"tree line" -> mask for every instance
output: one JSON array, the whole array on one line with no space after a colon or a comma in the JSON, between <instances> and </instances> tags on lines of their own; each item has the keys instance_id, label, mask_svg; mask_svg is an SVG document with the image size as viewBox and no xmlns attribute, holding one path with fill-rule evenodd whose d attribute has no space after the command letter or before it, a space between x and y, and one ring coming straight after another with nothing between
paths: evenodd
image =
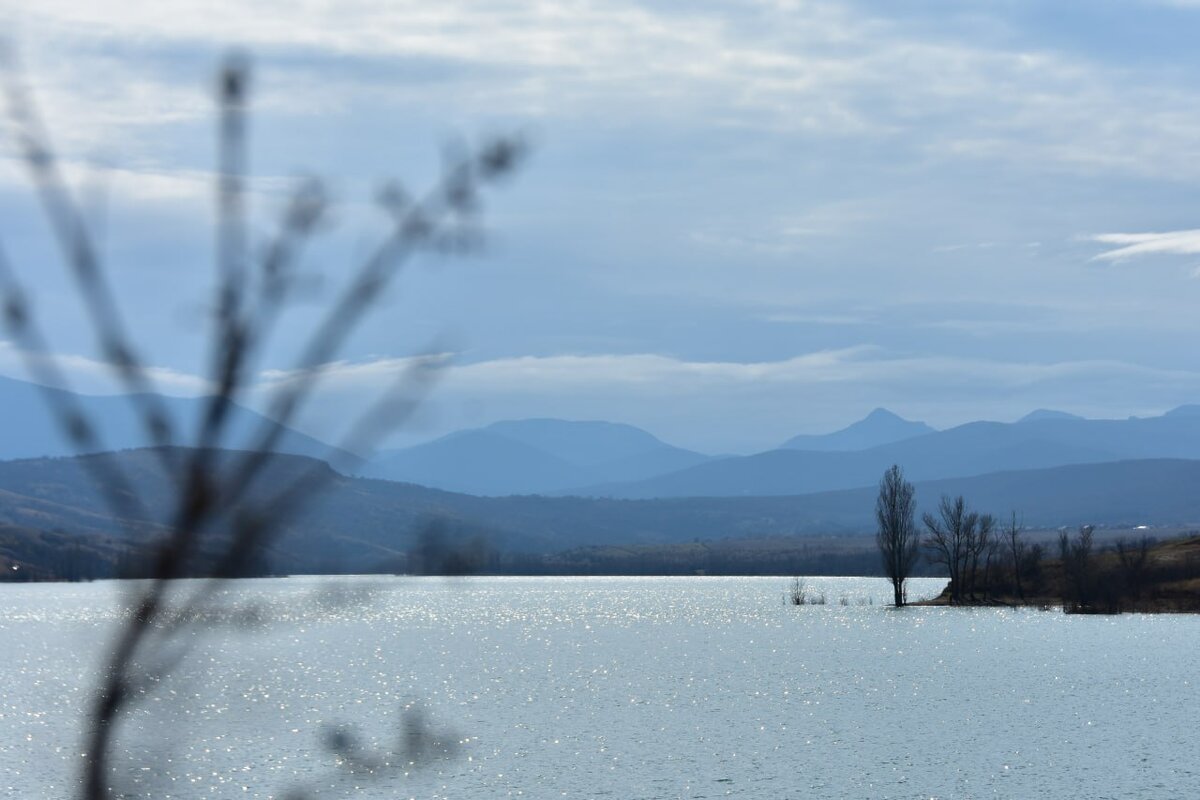
<instances>
[{"instance_id":1,"label":"tree line","mask_svg":"<svg viewBox=\"0 0 1200 800\"><path fill-rule=\"evenodd\" d=\"M1150 557L1155 541L1144 536L1136 540L1119 539L1111 551L1101 552L1094 542L1094 528L1087 524L1074 531L1060 530L1055 554L1041 544L1025 540L1015 510L1003 524L993 515L972 510L963 496L942 496L935 511L921 514L920 531L917 524L914 488L895 464L882 476L876 502L877 544L884 574L892 584L894 605L906 605L905 585L924 555L927 562L939 566L950 577L946 593L950 605L1043 602L1052 597L1060 600L1064 611L1076 613L1112 613L1129 609L1153 610L1151 604L1190 607L1198 598L1176 595L1166 584L1200 577L1200 559L1192 552L1159 564Z\"/></svg>"}]
</instances>

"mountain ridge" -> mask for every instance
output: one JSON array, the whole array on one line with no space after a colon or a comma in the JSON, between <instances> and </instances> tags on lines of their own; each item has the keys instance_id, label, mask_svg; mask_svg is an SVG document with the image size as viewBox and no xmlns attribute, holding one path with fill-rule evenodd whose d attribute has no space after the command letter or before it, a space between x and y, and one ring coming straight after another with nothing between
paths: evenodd
<instances>
[{"instance_id":1,"label":"mountain ridge","mask_svg":"<svg viewBox=\"0 0 1200 800\"><path fill-rule=\"evenodd\" d=\"M819 451L855 451L937 432L934 428L922 422L907 420L884 408L878 406L862 419L843 428L826 434L801 434L788 439L778 449L814 450Z\"/></svg>"},{"instance_id":2,"label":"mountain ridge","mask_svg":"<svg viewBox=\"0 0 1200 800\"><path fill-rule=\"evenodd\" d=\"M1045 418L1013 423L975 422L859 451L808 451L783 449L713 461L641 481L580 487L572 491L581 495L632 498L699 496L787 495L872 486L892 463L903 466L910 480L938 480L1012 470L1038 469L1073 464L1161 458L1200 459L1200 414L1168 413L1158 417L1105 420Z\"/></svg>"},{"instance_id":3,"label":"mountain ridge","mask_svg":"<svg viewBox=\"0 0 1200 800\"><path fill-rule=\"evenodd\" d=\"M520 420L502 420L481 428L461 430L409 448L384 452L362 470L363 476L410 482L447 490L487 496L549 493L585 484L616 479L635 480L681 469L709 460L709 456L669 445L642 429L625 424L594 420L579 421L548 418L536 418Z\"/></svg>"},{"instance_id":4,"label":"mountain ridge","mask_svg":"<svg viewBox=\"0 0 1200 800\"><path fill-rule=\"evenodd\" d=\"M583 546L661 544L773 536L861 536L874 530L875 487L786 496L672 498L649 500L533 496L475 497L406 484L340 475L318 460L301 456L275 455L250 494L267 500L289 481L314 469L325 470L325 488L300 515L287 517L270 555L275 571L367 571L402 568L407 553L434 521L455 541L481 537L498 553L556 553ZM916 483L917 512L934 509L941 495L964 495L971 508L1003 517L1014 511L1028 526L1046 528L1087 524L1131 527L1138 525L1195 525L1200 522L1200 460L1153 459L1065 466ZM85 541L110 542L109 550L144 543L163 533L171 508L171 486L155 450L145 449L112 454L0 462L0 530L10 543L40 531ZM114 458L150 503L144 515L131 520L115 520L88 479L85 459Z\"/></svg>"}]
</instances>

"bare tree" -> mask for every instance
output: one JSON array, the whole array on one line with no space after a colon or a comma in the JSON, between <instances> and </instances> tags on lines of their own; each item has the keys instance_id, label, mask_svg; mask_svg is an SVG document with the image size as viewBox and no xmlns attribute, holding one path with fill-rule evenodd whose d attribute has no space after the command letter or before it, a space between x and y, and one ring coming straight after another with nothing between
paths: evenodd
<instances>
[{"instance_id":1,"label":"bare tree","mask_svg":"<svg viewBox=\"0 0 1200 800\"><path fill-rule=\"evenodd\" d=\"M807 588L804 581L799 577L794 577L788 591L788 599L792 605L805 605L808 600Z\"/></svg>"},{"instance_id":2,"label":"bare tree","mask_svg":"<svg viewBox=\"0 0 1200 800\"><path fill-rule=\"evenodd\" d=\"M1003 548L1003 541L998 537L993 535L989 539L984 555L985 562L983 583L984 601L991 601L994 595L993 586L993 563L999 564L999 555Z\"/></svg>"},{"instance_id":3,"label":"bare tree","mask_svg":"<svg viewBox=\"0 0 1200 800\"><path fill-rule=\"evenodd\" d=\"M884 474L881 480L876 504L877 538L885 575L892 583L895 607L906 605L905 583L918 557L920 541L915 526L914 486L904 479L902 469L897 465L892 465Z\"/></svg>"},{"instance_id":4,"label":"bare tree","mask_svg":"<svg viewBox=\"0 0 1200 800\"><path fill-rule=\"evenodd\" d=\"M1071 539L1065 530L1059 532L1059 549L1063 578L1063 600L1064 610L1079 612L1093 611L1093 605L1096 575L1093 554L1093 539L1094 525L1084 525L1079 528L1076 538Z\"/></svg>"},{"instance_id":5,"label":"bare tree","mask_svg":"<svg viewBox=\"0 0 1200 800\"><path fill-rule=\"evenodd\" d=\"M990 514L978 515L976 524L968 529L966 535L966 547L967 569L964 576L966 583L965 591L969 594L972 600L977 599L978 577L978 570L980 558L991 551L993 540L993 531L995 524L995 518Z\"/></svg>"},{"instance_id":6,"label":"bare tree","mask_svg":"<svg viewBox=\"0 0 1200 800\"><path fill-rule=\"evenodd\" d=\"M204 619L223 582L242 573L324 486L330 473L321 464L290 478L264 497L255 482L272 464L274 450L342 345L410 258L423 251L458 251L478 240L481 189L510 173L525 151L516 137L492 138L475 149L464 148L445 161L443 175L427 193L411 197L398 182L389 183L379 197L390 227L373 252L350 269L348 286L326 307L300 348L301 355L288 380L278 383L267 401L269 420L236 452L225 451L233 408L251 389L253 370L281 313L292 298L297 258L328 214L323 184L314 180L301 182L292 195L277 231L257 259L248 243L245 137L250 72L244 57L232 56L218 75L218 174L216 180L216 272L208 379L213 391L205 400L195 440L182 443L129 334L88 225L64 177L31 98L8 61L6 93L14 135L107 363L126 392L174 492L165 537L150 546L151 580L136 586L128 621L119 631L95 692L84 750L81 796L89 800L135 796L118 765L116 738L119 722L148 697L195 644L188 620ZM417 357L326 459L345 469L370 452L380 437L405 419L430 385L438 361ZM0 252L0 296L6 328L18 345L37 384L68 388L59 359L52 353L17 274ZM119 520L143 519L143 498L117 458L90 458L83 462ZM46 402L78 449L103 451L102 433L69 394L46 389ZM399 750L410 756L445 750L445 738L426 734L420 720L410 720ZM345 763L355 764L354 738L343 730L327 744ZM194 575L207 578L199 583L177 581Z\"/></svg>"},{"instance_id":7,"label":"bare tree","mask_svg":"<svg viewBox=\"0 0 1200 800\"><path fill-rule=\"evenodd\" d=\"M1010 524L1004 529L1004 539L1011 562L1014 582L1017 594L1022 603L1025 599L1024 588L1022 579L1025 568L1025 559L1027 546L1021 537L1022 528L1018 525L1016 512L1012 511L1010 519Z\"/></svg>"},{"instance_id":8,"label":"bare tree","mask_svg":"<svg viewBox=\"0 0 1200 800\"><path fill-rule=\"evenodd\" d=\"M1035 595L1043 590L1045 577L1043 566L1046 556L1046 547L1042 543L1033 542L1028 544L1023 559L1021 573L1029 588Z\"/></svg>"},{"instance_id":9,"label":"bare tree","mask_svg":"<svg viewBox=\"0 0 1200 800\"><path fill-rule=\"evenodd\" d=\"M1134 542L1121 537L1116 543L1116 549L1122 576L1127 590L1134 600L1140 600L1142 595L1149 552L1152 542L1151 537L1143 536Z\"/></svg>"},{"instance_id":10,"label":"bare tree","mask_svg":"<svg viewBox=\"0 0 1200 800\"><path fill-rule=\"evenodd\" d=\"M940 501L937 516L927 512L922 516L927 533L923 543L932 562L945 565L950 577L951 604L960 604L964 596L964 583L968 569L969 544L974 536L975 527L978 523L978 515L968 509L965 500L961 495L955 498L944 495Z\"/></svg>"}]
</instances>

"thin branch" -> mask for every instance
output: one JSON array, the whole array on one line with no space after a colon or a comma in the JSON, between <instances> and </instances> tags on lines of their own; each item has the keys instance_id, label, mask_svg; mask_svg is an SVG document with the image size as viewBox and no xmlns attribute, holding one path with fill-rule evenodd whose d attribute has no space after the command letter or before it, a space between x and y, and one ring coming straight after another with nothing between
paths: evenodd
<instances>
[{"instance_id":1,"label":"thin branch","mask_svg":"<svg viewBox=\"0 0 1200 800\"><path fill-rule=\"evenodd\" d=\"M3 313L4 325L14 339L25 366L60 428L75 448L83 452L104 450L99 433L91 423L76 395L68 390L68 383L38 326L28 300L13 271L4 249L0 246L0 295L3 299ZM132 483L109 453L102 452L91 458L81 460L118 520L144 519L147 514Z\"/></svg>"}]
</instances>

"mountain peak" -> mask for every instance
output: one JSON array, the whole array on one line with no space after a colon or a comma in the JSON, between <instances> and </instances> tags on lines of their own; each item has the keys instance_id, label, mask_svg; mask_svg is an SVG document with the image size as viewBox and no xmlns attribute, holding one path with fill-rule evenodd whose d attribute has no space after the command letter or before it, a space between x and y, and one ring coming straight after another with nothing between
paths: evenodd
<instances>
[{"instance_id":1,"label":"mountain peak","mask_svg":"<svg viewBox=\"0 0 1200 800\"><path fill-rule=\"evenodd\" d=\"M492 495L562 492L566 489L622 480L638 480L693 466L708 459L702 454L670 446L644 430L627 424L595 420L580 421L551 418L531 418L496 421L484 427L458 431L417 446L384 453L367 469L372 476L475 494Z\"/></svg>"},{"instance_id":2,"label":"mountain peak","mask_svg":"<svg viewBox=\"0 0 1200 800\"><path fill-rule=\"evenodd\" d=\"M885 408L877 407L862 419L840 430L825 435L802 435L794 437L781 446L786 449L822 451L847 451L862 450L934 432L933 428L921 422L907 420Z\"/></svg>"},{"instance_id":3,"label":"mountain peak","mask_svg":"<svg viewBox=\"0 0 1200 800\"><path fill-rule=\"evenodd\" d=\"M1185 404L1168 411L1163 414L1164 417L1195 417L1200 416L1200 405L1194 404Z\"/></svg>"},{"instance_id":4,"label":"mountain peak","mask_svg":"<svg viewBox=\"0 0 1200 800\"><path fill-rule=\"evenodd\" d=\"M1036 409L1017 420L1018 424L1022 423L1033 422L1044 420L1080 420L1085 419L1080 416L1066 412L1050 409Z\"/></svg>"}]
</instances>

